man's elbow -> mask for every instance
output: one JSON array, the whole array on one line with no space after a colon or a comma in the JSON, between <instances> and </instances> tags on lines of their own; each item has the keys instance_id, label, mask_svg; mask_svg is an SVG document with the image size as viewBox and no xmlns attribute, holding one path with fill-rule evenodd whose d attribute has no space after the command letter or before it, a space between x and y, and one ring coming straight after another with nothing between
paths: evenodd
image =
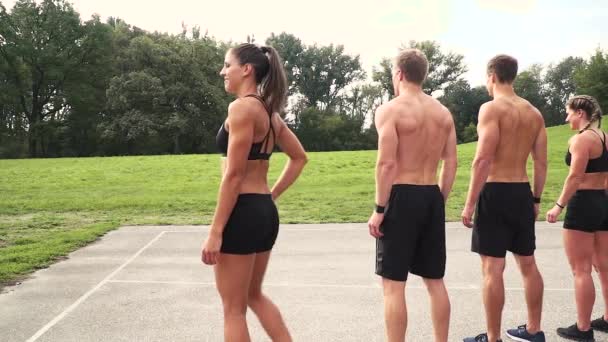
<instances>
[{"instance_id":1,"label":"man's elbow","mask_svg":"<svg viewBox=\"0 0 608 342\"><path fill-rule=\"evenodd\" d=\"M485 169L489 168L493 161L493 157L478 157L476 158L475 158L472 164L472 169L477 169L475 170L481 169Z\"/></svg>"},{"instance_id":2,"label":"man's elbow","mask_svg":"<svg viewBox=\"0 0 608 342\"><path fill-rule=\"evenodd\" d=\"M445 158L443 161L443 167L446 169L454 170L457 169L458 165L458 161L456 157L452 157L448 158Z\"/></svg>"},{"instance_id":3,"label":"man's elbow","mask_svg":"<svg viewBox=\"0 0 608 342\"><path fill-rule=\"evenodd\" d=\"M396 170L397 164L396 160L392 159L387 159L389 160L380 160L378 163L378 170L382 173L390 173Z\"/></svg>"},{"instance_id":4,"label":"man's elbow","mask_svg":"<svg viewBox=\"0 0 608 342\"><path fill-rule=\"evenodd\" d=\"M533 160L535 169L546 170L547 170L548 164L548 162L546 158L534 158Z\"/></svg>"}]
</instances>

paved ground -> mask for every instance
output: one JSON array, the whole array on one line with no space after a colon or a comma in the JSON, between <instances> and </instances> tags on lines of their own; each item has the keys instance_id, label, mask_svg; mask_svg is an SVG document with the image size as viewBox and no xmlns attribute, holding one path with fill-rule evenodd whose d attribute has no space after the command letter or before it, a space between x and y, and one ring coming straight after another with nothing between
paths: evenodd
<instances>
[{"instance_id":1,"label":"paved ground","mask_svg":"<svg viewBox=\"0 0 608 342\"><path fill-rule=\"evenodd\" d=\"M109 233L96 243L72 253L68 259L36 273L21 285L8 288L0 296L0 341L221 341L222 328L220 300L214 287L212 269L199 263L199 249L208 227L180 226L155 227L126 227ZM378 278L374 274L374 243L363 224L283 225L274 251L266 281L266 291L281 308L296 341L383 341L382 297ZM448 265L446 279L452 303L451 341L462 341L462 337L484 331L478 255L469 252L470 232L459 224L449 224L447 232L448 244ZM573 323L575 315L572 279L561 244L561 230L558 225L539 224L537 232L539 266L544 276L546 286L543 325L549 341L560 341L553 331L558 326ZM428 298L420 280L412 277L407 290L409 317L408 341L432 341ZM505 280L507 289L503 323L506 328L522 324L526 316L521 279L516 272L513 258L509 257ZM248 318L254 341L268 341L254 316ZM598 295L593 317L600 315L603 303ZM608 342L608 335L598 333L595 340Z\"/></svg>"}]
</instances>

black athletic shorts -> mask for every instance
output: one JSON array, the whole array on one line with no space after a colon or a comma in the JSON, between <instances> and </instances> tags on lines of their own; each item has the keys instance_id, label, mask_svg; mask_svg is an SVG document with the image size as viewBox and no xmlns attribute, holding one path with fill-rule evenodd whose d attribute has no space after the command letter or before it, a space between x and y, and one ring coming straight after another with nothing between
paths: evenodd
<instances>
[{"instance_id":1,"label":"black athletic shorts","mask_svg":"<svg viewBox=\"0 0 608 342\"><path fill-rule=\"evenodd\" d=\"M223 237L221 249L221 253L234 254L248 254L264 252L272 249L278 234L279 222L278 212L270 194L240 194L223 232Z\"/></svg>"},{"instance_id":2,"label":"black athletic shorts","mask_svg":"<svg viewBox=\"0 0 608 342\"><path fill-rule=\"evenodd\" d=\"M578 190L568 203L563 227L567 229L582 231L592 233L598 231L608 231L608 196L604 190Z\"/></svg>"},{"instance_id":3,"label":"black athletic shorts","mask_svg":"<svg viewBox=\"0 0 608 342\"><path fill-rule=\"evenodd\" d=\"M480 194L476 210L472 239L472 251L481 255L502 258L506 257L506 250L518 255L527 256L533 255L536 247L535 242L535 219L533 195L529 183L495 183L491 182L485 184Z\"/></svg>"},{"instance_id":4,"label":"black athletic shorts","mask_svg":"<svg viewBox=\"0 0 608 342\"><path fill-rule=\"evenodd\" d=\"M440 279L444 277L446 260L445 231L445 214L444 199L437 185L421 185L395 184L392 188L384 219L379 230L385 235L377 239L376 252L376 274L388 279L399 281L406 281L409 272L425 278Z\"/></svg>"}]
</instances>

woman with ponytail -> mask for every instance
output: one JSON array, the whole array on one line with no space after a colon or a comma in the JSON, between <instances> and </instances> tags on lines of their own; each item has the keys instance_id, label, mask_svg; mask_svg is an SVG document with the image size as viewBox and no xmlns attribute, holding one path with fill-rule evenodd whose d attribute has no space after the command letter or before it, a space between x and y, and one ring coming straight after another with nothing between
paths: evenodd
<instances>
[{"instance_id":1,"label":"woman with ponytail","mask_svg":"<svg viewBox=\"0 0 608 342\"><path fill-rule=\"evenodd\" d=\"M591 316L595 298L595 291L591 271L594 263L599 273L604 293L604 299L607 300L606 291L608 287L608 193L608 149L606 134L600 129L602 112L598 103L593 97L582 95L571 98L566 105L567 115L566 119L572 129L580 132L570 139L570 144L566 159L566 163L570 168L561 194L554 207L547 212L547 222L555 222L563 209L567 206L564 224L563 238L565 250L574 275L577 313L577 322L570 327L556 329L559 336L577 341L594 341L593 330L608 332L608 314L591 322Z\"/></svg>"},{"instance_id":2,"label":"woman with ponytail","mask_svg":"<svg viewBox=\"0 0 608 342\"><path fill-rule=\"evenodd\" d=\"M222 164L222 178L218 194L217 204L208 235L202 246L201 259L205 264L214 265L216 285L223 304L225 341L251 341L245 319L248 306L256 314L266 332L273 341L292 341L278 308L262 291L262 284L272 248L277 237L279 225L278 213L274 202L298 177L307 161L305 151L297 138L280 117L286 103L287 81L280 57L273 47L262 47L252 44L241 44L228 51L220 74L224 79L225 90L237 97L228 107L228 115L216 137L217 144L224 156ZM276 144L290 158L281 175L272 188L268 187L267 178L270 158Z\"/></svg>"}]
</instances>

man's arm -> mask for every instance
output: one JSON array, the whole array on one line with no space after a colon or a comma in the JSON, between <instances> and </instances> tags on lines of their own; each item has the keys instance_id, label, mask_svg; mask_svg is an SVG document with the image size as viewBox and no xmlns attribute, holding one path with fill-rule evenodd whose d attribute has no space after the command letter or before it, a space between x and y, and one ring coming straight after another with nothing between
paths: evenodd
<instances>
[{"instance_id":1,"label":"man's arm","mask_svg":"<svg viewBox=\"0 0 608 342\"><path fill-rule=\"evenodd\" d=\"M542 197L547 175L547 136L543 118L541 114L538 113L542 122L542 126L536 138L532 151L532 156L534 164L534 178L533 191L534 197L538 198ZM538 215L538 205L535 206L536 215Z\"/></svg>"},{"instance_id":2,"label":"man's arm","mask_svg":"<svg viewBox=\"0 0 608 342\"><path fill-rule=\"evenodd\" d=\"M390 194L390 190L396 176L397 168L397 153L398 137L395 120L392 117L385 105L378 108L375 117L375 123L378 133L378 156L376 166L376 191L375 200L376 204L383 207L387 204ZM379 230L385 214L374 211L371 216L368 222L369 234L376 238L380 237L384 234Z\"/></svg>"},{"instance_id":3,"label":"man's arm","mask_svg":"<svg viewBox=\"0 0 608 342\"><path fill-rule=\"evenodd\" d=\"M392 184L396 175L397 167L397 156L398 136L394 120L390 116L390 115L384 106L377 109L375 119L375 123L378 133L378 152L375 175L376 181L376 193L375 200L377 205L385 206L388 201Z\"/></svg>"},{"instance_id":4,"label":"man's arm","mask_svg":"<svg viewBox=\"0 0 608 342\"><path fill-rule=\"evenodd\" d=\"M492 163L493 162L500 137L499 123L492 103L490 102L483 105L480 109L477 128L478 134L478 143L474 160L472 164L471 176L468 193L465 206L463 213L463 222L467 227L472 227L472 214L482 188L486 181L489 174Z\"/></svg>"},{"instance_id":5,"label":"man's arm","mask_svg":"<svg viewBox=\"0 0 608 342\"><path fill-rule=\"evenodd\" d=\"M439 180L440 189L445 201L446 201L452 189L455 178L457 167L457 141L454 123L450 114L450 132L443 150L442 155L443 164L442 167Z\"/></svg>"}]
</instances>

